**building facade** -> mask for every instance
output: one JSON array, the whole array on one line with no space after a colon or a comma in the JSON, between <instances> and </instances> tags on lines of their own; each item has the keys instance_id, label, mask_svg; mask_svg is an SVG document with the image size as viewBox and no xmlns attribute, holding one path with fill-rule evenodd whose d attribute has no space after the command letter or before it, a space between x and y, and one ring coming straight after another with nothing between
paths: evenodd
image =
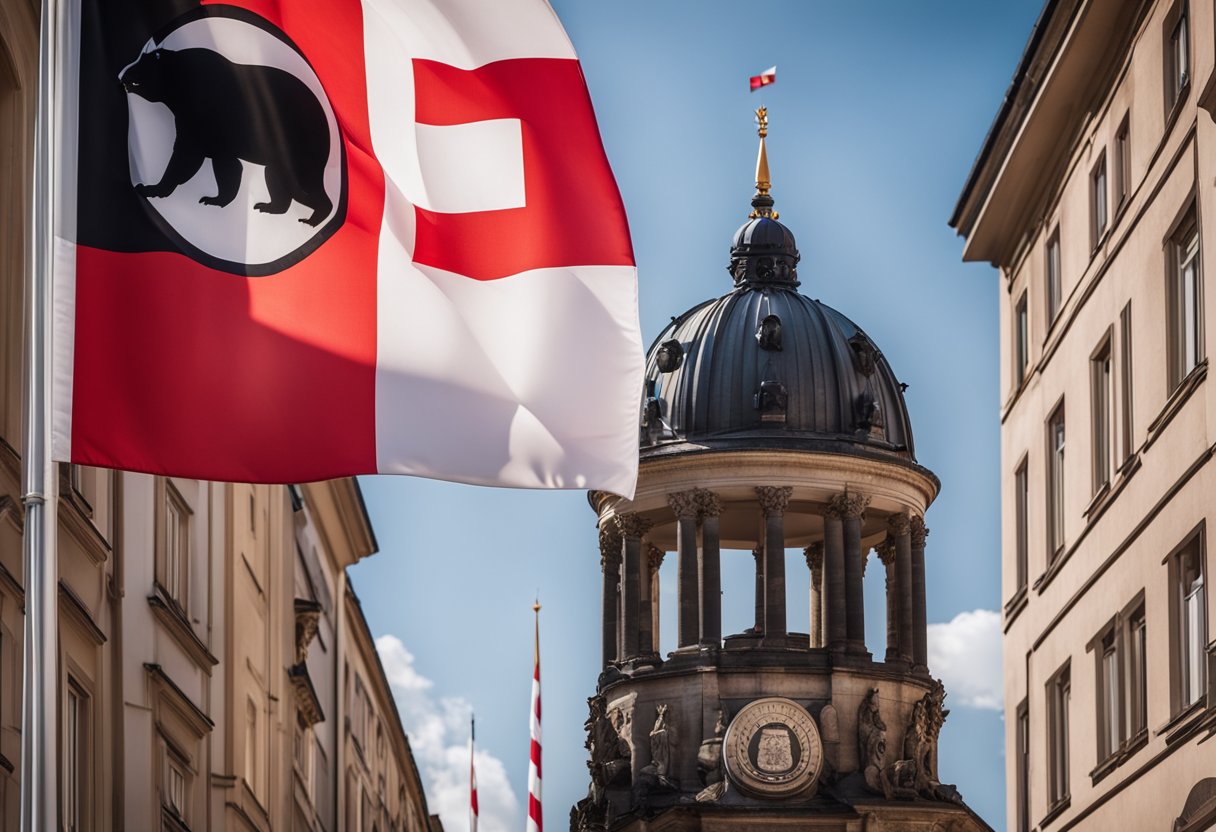
<instances>
[{"instance_id":1,"label":"building facade","mask_svg":"<svg viewBox=\"0 0 1216 832\"><path fill-rule=\"evenodd\" d=\"M1216 532L1216 386L1207 380L1216 311L1216 260L1216 140L1216 23L1212 3L1193 0L1110 2L1048 1L960 198L950 224L965 238L964 260L989 262L999 269L1004 647L1008 821L1009 830L1195 830L1216 828L1216 650L1208 532Z\"/></svg>"},{"instance_id":2,"label":"building facade","mask_svg":"<svg viewBox=\"0 0 1216 832\"><path fill-rule=\"evenodd\" d=\"M357 484L351 479L294 486L223 484L67 466L60 468L58 509L60 828L74 832L120 830L429 830L440 828L430 816L415 764L346 568L376 551L376 542ZM23 299L37 53L37 4L29 0L0 0L0 828L18 828L23 622L23 513L21 498Z\"/></svg>"},{"instance_id":3,"label":"building facade","mask_svg":"<svg viewBox=\"0 0 1216 832\"><path fill-rule=\"evenodd\" d=\"M774 212L765 147L766 112L760 109L760 161L750 217L735 235L730 251L731 291L673 318L649 351L640 424L641 470L634 499L592 492L600 532L603 664L587 723L591 788L572 813L571 830L799 830L935 832L978 832L989 828L937 774L937 739L946 715L944 689L927 667L924 514L940 490L937 478L917 462L901 383L875 343L845 315L800 293L796 239ZM674 561L678 649L661 657L657 610L663 561ZM722 633L722 596L740 592L755 599L755 623L742 633ZM722 586L721 561L731 556L755 561L755 585ZM805 629L787 619L787 587L810 593L810 616ZM866 569L886 582L886 609L864 609L863 579ZM867 645L865 616L885 617L885 644ZM806 568L787 575L786 549L802 549Z\"/></svg>"}]
</instances>

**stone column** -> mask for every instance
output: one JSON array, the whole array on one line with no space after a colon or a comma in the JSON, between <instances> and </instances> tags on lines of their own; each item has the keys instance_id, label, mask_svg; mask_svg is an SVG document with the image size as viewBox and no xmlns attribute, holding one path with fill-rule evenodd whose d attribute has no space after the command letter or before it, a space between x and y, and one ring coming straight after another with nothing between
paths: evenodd
<instances>
[{"instance_id":1,"label":"stone column","mask_svg":"<svg viewBox=\"0 0 1216 832\"><path fill-rule=\"evenodd\" d=\"M755 616L754 631L762 634L764 627L764 596L765 590L764 567L764 546L757 546L751 551L755 562L755 587L754 594Z\"/></svg>"},{"instance_id":2,"label":"stone column","mask_svg":"<svg viewBox=\"0 0 1216 832\"><path fill-rule=\"evenodd\" d=\"M646 597L644 604L649 609L649 614L646 619L649 623L649 648L647 648L645 634L643 638L643 649L656 654L659 652L661 643L660 632L660 589L659 570L666 553L663 550L650 544L646 549L647 553L645 576L642 581Z\"/></svg>"},{"instance_id":3,"label":"stone column","mask_svg":"<svg viewBox=\"0 0 1216 832\"><path fill-rule=\"evenodd\" d=\"M697 522L698 508L695 492L691 490L668 495L668 502L677 519L678 587L678 625L677 629L678 647L682 648L697 645L699 638L699 622L697 548Z\"/></svg>"},{"instance_id":4,"label":"stone column","mask_svg":"<svg viewBox=\"0 0 1216 832\"><path fill-rule=\"evenodd\" d=\"M765 531L764 554L765 579L764 636L769 638L784 636L787 631L783 517L792 494L792 486L762 486L756 488L756 493L765 517Z\"/></svg>"},{"instance_id":5,"label":"stone column","mask_svg":"<svg viewBox=\"0 0 1216 832\"><path fill-rule=\"evenodd\" d=\"M895 543L895 562L897 598L899 651L902 658L911 661L913 654L913 623L911 581L912 565L910 532L912 527L907 513L900 513L892 516L889 520L889 529Z\"/></svg>"},{"instance_id":6,"label":"stone column","mask_svg":"<svg viewBox=\"0 0 1216 832\"><path fill-rule=\"evenodd\" d=\"M876 553L885 568L886 604L886 644L885 661L891 661L899 658L898 631L897 623L898 613L898 592L895 571L895 541L889 536L875 548Z\"/></svg>"},{"instance_id":7,"label":"stone column","mask_svg":"<svg viewBox=\"0 0 1216 832\"><path fill-rule=\"evenodd\" d=\"M652 522L634 513L628 513L615 517L622 540L622 660L634 659L641 653L641 607L640 592L642 548L641 538L650 529Z\"/></svg>"},{"instance_id":8,"label":"stone column","mask_svg":"<svg viewBox=\"0 0 1216 832\"><path fill-rule=\"evenodd\" d=\"M824 516L824 540L823 589L825 609L826 646L835 651L844 650L847 638L846 615L847 607L845 587L845 572L843 518L830 504Z\"/></svg>"},{"instance_id":9,"label":"stone column","mask_svg":"<svg viewBox=\"0 0 1216 832\"><path fill-rule=\"evenodd\" d=\"M614 529L601 527L599 537L603 577L602 590L602 658L605 669L618 659L620 619L619 621L620 603L619 593L622 547L620 538Z\"/></svg>"},{"instance_id":10,"label":"stone column","mask_svg":"<svg viewBox=\"0 0 1216 832\"><path fill-rule=\"evenodd\" d=\"M701 519L701 541L699 571L700 644L704 647L721 647L721 583L720 560L720 516L722 509L721 499L713 492L703 489L695 489L696 497Z\"/></svg>"},{"instance_id":11,"label":"stone column","mask_svg":"<svg viewBox=\"0 0 1216 832\"><path fill-rule=\"evenodd\" d=\"M824 553L824 546L822 542L817 542L805 548L804 553L810 575L809 604L809 647L814 648L820 648L824 646L822 588Z\"/></svg>"},{"instance_id":12,"label":"stone column","mask_svg":"<svg viewBox=\"0 0 1216 832\"><path fill-rule=\"evenodd\" d=\"M913 641L913 653L912 657L914 665L927 666L927 621L925 565L925 545L929 530L925 525L922 517L914 516L910 519L911 527L911 586Z\"/></svg>"},{"instance_id":13,"label":"stone column","mask_svg":"<svg viewBox=\"0 0 1216 832\"><path fill-rule=\"evenodd\" d=\"M870 501L868 496L846 493L836 496L831 502L830 511L841 517L843 526L844 572L846 607L846 636L849 652L865 652L863 570L861 543L861 523L863 514Z\"/></svg>"}]
</instances>

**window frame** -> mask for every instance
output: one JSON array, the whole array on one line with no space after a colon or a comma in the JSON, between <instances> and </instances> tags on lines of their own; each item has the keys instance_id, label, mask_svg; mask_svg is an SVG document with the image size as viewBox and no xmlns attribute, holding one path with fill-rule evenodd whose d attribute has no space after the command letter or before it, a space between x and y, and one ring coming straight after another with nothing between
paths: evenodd
<instances>
[{"instance_id":1,"label":"window frame","mask_svg":"<svg viewBox=\"0 0 1216 832\"><path fill-rule=\"evenodd\" d=\"M1128 300L1120 314L1120 365L1119 369L1120 381L1120 448L1122 460L1121 465L1126 463L1135 453L1134 438L1134 397L1132 315L1132 301Z\"/></svg>"},{"instance_id":2,"label":"window frame","mask_svg":"<svg viewBox=\"0 0 1216 832\"><path fill-rule=\"evenodd\" d=\"M1113 333L1109 328L1091 355L1090 361L1091 458L1092 493L1096 495L1110 485L1115 466L1114 445L1115 371L1113 357Z\"/></svg>"},{"instance_id":3,"label":"window frame","mask_svg":"<svg viewBox=\"0 0 1216 832\"><path fill-rule=\"evenodd\" d=\"M70 671L64 684L62 727L60 746L63 751L61 763L62 779L59 790L59 828L65 832L88 832L92 827L92 768L91 764L93 719L91 691Z\"/></svg>"},{"instance_id":4,"label":"window frame","mask_svg":"<svg viewBox=\"0 0 1216 832\"><path fill-rule=\"evenodd\" d=\"M155 513L156 537L155 580L163 596L183 618L188 617L189 610L190 574L192 555L191 537L193 522L193 511L179 490L168 477L157 479L157 501ZM177 552L173 552L175 541Z\"/></svg>"},{"instance_id":5,"label":"window frame","mask_svg":"<svg viewBox=\"0 0 1216 832\"><path fill-rule=\"evenodd\" d=\"M1192 52L1189 11L1187 0L1178 0L1165 19L1163 31L1163 51L1164 69L1163 73L1165 89L1164 101L1167 114L1173 113L1185 96L1191 84L1190 71Z\"/></svg>"},{"instance_id":6,"label":"window frame","mask_svg":"<svg viewBox=\"0 0 1216 832\"><path fill-rule=\"evenodd\" d=\"M1120 752L1125 739L1124 731L1123 646L1120 636L1120 618L1116 616L1106 623L1093 638L1086 648L1094 654L1095 676L1095 707L1097 758L1100 767Z\"/></svg>"},{"instance_id":7,"label":"window frame","mask_svg":"<svg viewBox=\"0 0 1216 832\"><path fill-rule=\"evenodd\" d=\"M1015 564L1016 592L1022 592L1029 584L1029 511L1030 497L1028 457L1024 455L1014 472L1015 488Z\"/></svg>"},{"instance_id":8,"label":"window frame","mask_svg":"<svg viewBox=\"0 0 1216 832\"><path fill-rule=\"evenodd\" d=\"M1048 238L1045 247L1045 296L1047 323L1047 328L1050 332L1061 311L1063 298L1062 271L1062 258L1060 228L1057 222Z\"/></svg>"},{"instance_id":9,"label":"window frame","mask_svg":"<svg viewBox=\"0 0 1216 832\"><path fill-rule=\"evenodd\" d=\"M1091 250L1096 250L1105 237L1110 225L1109 174L1108 176L1106 149L1104 147L1099 155L1098 160L1091 169L1089 178L1090 230Z\"/></svg>"},{"instance_id":10,"label":"window frame","mask_svg":"<svg viewBox=\"0 0 1216 832\"><path fill-rule=\"evenodd\" d=\"M1126 672L1123 688L1126 705L1124 709L1124 744L1131 744L1148 731L1147 697L1148 693L1148 659L1147 620L1143 589L1124 612L1120 630L1126 641L1124 668Z\"/></svg>"},{"instance_id":11,"label":"window frame","mask_svg":"<svg viewBox=\"0 0 1216 832\"><path fill-rule=\"evenodd\" d=\"M1209 628L1207 618L1207 583L1206 520L1201 520L1165 558L1169 584L1170 664L1171 719L1203 703L1207 697L1207 646ZM1197 605L1200 620L1197 624L1200 630L1198 640L1192 646L1188 631L1189 620L1186 615L1186 590L1183 584L1184 574L1182 560L1192 555L1196 558L1201 596ZM1191 680L1189 662L1193 657L1199 672L1197 681ZM1193 646L1197 656L1191 657L1190 650ZM1190 696L1192 685L1197 692L1195 696Z\"/></svg>"},{"instance_id":12,"label":"window frame","mask_svg":"<svg viewBox=\"0 0 1216 832\"><path fill-rule=\"evenodd\" d=\"M1066 464L1067 424L1065 416L1065 400L1061 398L1046 420L1046 448L1047 454L1046 477L1046 498L1047 558L1049 567L1061 555L1065 547L1066 507ZM1060 438L1057 442L1057 432Z\"/></svg>"},{"instance_id":13,"label":"window frame","mask_svg":"<svg viewBox=\"0 0 1216 832\"><path fill-rule=\"evenodd\" d=\"M1169 340L1168 392L1172 393L1205 358L1204 342L1202 250L1196 205L1193 200L1182 213L1169 235L1167 245L1167 332ZM1193 355L1188 357L1188 349L1193 350ZM1188 289L1190 299L1188 308Z\"/></svg>"},{"instance_id":14,"label":"window frame","mask_svg":"<svg viewBox=\"0 0 1216 832\"><path fill-rule=\"evenodd\" d=\"M1015 792L1016 832L1030 832L1030 723L1029 700L1025 699L1017 706L1015 722L1015 749L1016 757Z\"/></svg>"},{"instance_id":15,"label":"window frame","mask_svg":"<svg viewBox=\"0 0 1216 832\"><path fill-rule=\"evenodd\" d=\"M1112 181L1114 192L1114 218L1120 216L1128 203L1131 181L1130 111L1126 111L1116 131L1114 142L1114 177Z\"/></svg>"},{"instance_id":16,"label":"window frame","mask_svg":"<svg viewBox=\"0 0 1216 832\"><path fill-rule=\"evenodd\" d=\"M1029 363L1029 323L1028 292L1024 289L1014 307L1013 331L1014 341L1014 392L1020 390L1026 380Z\"/></svg>"},{"instance_id":17,"label":"window frame","mask_svg":"<svg viewBox=\"0 0 1216 832\"><path fill-rule=\"evenodd\" d=\"M1047 737L1049 811L1053 810L1070 800L1070 756L1071 660L1067 660L1049 679L1045 686L1048 706Z\"/></svg>"}]
</instances>

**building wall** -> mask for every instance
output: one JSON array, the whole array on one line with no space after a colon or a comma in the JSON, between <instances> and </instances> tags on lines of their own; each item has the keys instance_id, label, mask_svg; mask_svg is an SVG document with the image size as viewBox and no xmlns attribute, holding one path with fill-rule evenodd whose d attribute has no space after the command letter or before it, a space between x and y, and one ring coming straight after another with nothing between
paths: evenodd
<instances>
[{"instance_id":1,"label":"building wall","mask_svg":"<svg viewBox=\"0 0 1216 832\"><path fill-rule=\"evenodd\" d=\"M1216 126L1200 102L1212 83L1216 26L1211 3L1158 1L1123 6L1138 13L1115 18L1116 4L1055 3L1039 26L1047 33L1030 55L1030 77L1019 89L1026 117L997 125L995 147L1008 138L1014 148L977 163L977 173L993 172L990 185L964 197L959 206L984 206L959 230L1000 267L1002 517L1008 829L1170 829L1197 783L1216 772L1216 744L1203 742L1216 724L1216 698L1210 690L1195 709L1179 706L1177 602L1168 557L1193 532L1216 534L1216 463L1216 388L1206 368L1216 344ZM1145 610L1147 649L1147 731L1133 736L1127 727L1109 754L1099 738L1103 709L1096 637L1140 596ZM1198 216L1204 361L1179 384L1170 377L1170 280L1175 271L1171 235L1189 208ZM1049 789L1050 681L1067 663L1071 684L1067 796L1052 802ZM1103 445L1097 433L1091 362L1108 338L1113 359L1114 445L1109 482L1101 484L1094 477L1094 455ZM1065 416L1063 547L1054 555L1049 544L1049 419L1061 401ZM1190 82L1174 105L1166 81L1170 35L1181 8L1189 15ZM1105 152L1110 223L1094 244L1092 173ZM1028 475L1027 581L1018 581L1019 520L1016 472L1024 461ZM1059 233L1063 307L1053 322L1047 312L1048 244ZM1125 118L1131 142L1126 203L1117 207L1113 169L1118 135ZM1029 710L1028 818L1020 819L1018 712ZM1029 360L1023 384L1017 385L1017 305L1024 292L1029 302ZM1131 302L1130 410L1124 406L1122 310ZM1116 649L1123 666L1119 709L1130 700L1127 644ZM1056 143L1036 169L1023 169L1036 141ZM1216 620L1216 599L1207 579L1205 622ZM1206 579L1214 564L1210 540L1202 552ZM1130 420L1130 455L1119 443L1125 420ZM1203 638L1210 658L1216 627L1208 622ZM1009 177L1027 178L1019 192L1010 187ZM1073 90L1053 101L1053 87ZM998 206L1000 194L1020 194Z\"/></svg>"},{"instance_id":2,"label":"building wall","mask_svg":"<svg viewBox=\"0 0 1216 832\"><path fill-rule=\"evenodd\" d=\"M356 484L349 479L294 487L212 483L62 465L58 506L60 737L61 791L80 794L74 827L83 830L155 829L338 830L433 830L415 765L357 599L346 577L346 567L376 551L376 542ZM20 457L22 443L21 335L37 45L37 5L29 0L0 0L0 829L18 826L23 614L23 571ZM62 822L67 825L74 811L64 797ZM351 734L366 725L367 737Z\"/></svg>"}]
</instances>

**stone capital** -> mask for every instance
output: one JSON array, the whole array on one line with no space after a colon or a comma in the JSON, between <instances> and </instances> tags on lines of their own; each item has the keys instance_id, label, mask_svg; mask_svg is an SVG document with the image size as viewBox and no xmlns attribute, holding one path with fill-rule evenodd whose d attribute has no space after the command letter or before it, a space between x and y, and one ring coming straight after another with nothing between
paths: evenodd
<instances>
[{"instance_id":1,"label":"stone capital","mask_svg":"<svg viewBox=\"0 0 1216 832\"><path fill-rule=\"evenodd\" d=\"M621 537L615 528L611 528L606 524L599 529L599 540L601 564L605 569L611 566L619 566L621 561Z\"/></svg>"},{"instance_id":2,"label":"stone capital","mask_svg":"<svg viewBox=\"0 0 1216 832\"><path fill-rule=\"evenodd\" d=\"M895 559L895 542L893 538L887 537L880 543L874 547L875 552L879 559L885 566L889 567L893 566Z\"/></svg>"},{"instance_id":3,"label":"stone capital","mask_svg":"<svg viewBox=\"0 0 1216 832\"><path fill-rule=\"evenodd\" d=\"M888 519L888 526L890 534L895 537L909 535L911 531L911 522L908 514L904 513L892 514Z\"/></svg>"},{"instance_id":4,"label":"stone capital","mask_svg":"<svg viewBox=\"0 0 1216 832\"><path fill-rule=\"evenodd\" d=\"M658 571L667 552L653 545L649 545L647 549L647 561L649 569L652 573Z\"/></svg>"},{"instance_id":5,"label":"stone capital","mask_svg":"<svg viewBox=\"0 0 1216 832\"><path fill-rule=\"evenodd\" d=\"M696 489L673 493L668 495L668 504L678 519L696 519L699 509Z\"/></svg>"},{"instance_id":6,"label":"stone capital","mask_svg":"<svg viewBox=\"0 0 1216 832\"><path fill-rule=\"evenodd\" d=\"M622 537L636 539L640 538L648 532L653 525L653 521L634 513L617 514L614 519L618 530Z\"/></svg>"},{"instance_id":7,"label":"stone capital","mask_svg":"<svg viewBox=\"0 0 1216 832\"><path fill-rule=\"evenodd\" d=\"M813 575L818 575L823 566L824 552L824 542L816 542L804 548L804 553L807 565Z\"/></svg>"},{"instance_id":8,"label":"stone capital","mask_svg":"<svg viewBox=\"0 0 1216 832\"><path fill-rule=\"evenodd\" d=\"M783 515L789 503L793 490L792 486L759 486L754 489L765 516L779 516Z\"/></svg>"},{"instance_id":9,"label":"stone capital","mask_svg":"<svg viewBox=\"0 0 1216 832\"><path fill-rule=\"evenodd\" d=\"M722 501L720 497L712 491L706 489L696 488L694 492L699 512L702 517L718 517L722 511Z\"/></svg>"},{"instance_id":10,"label":"stone capital","mask_svg":"<svg viewBox=\"0 0 1216 832\"><path fill-rule=\"evenodd\" d=\"M840 519L860 518L870 503L871 498L860 494L847 492L833 497L829 503L827 515Z\"/></svg>"},{"instance_id":11,"label":"stone capital","mask_svg":"<svg viewBox=\"0 0 1216 832\"><path fill-rule=\"evenodd\" d=\"M930 530L925 524L923 517L913 515L910 519L910 530L912 547L923 549Z\"/></svg>"}]
</instances>

